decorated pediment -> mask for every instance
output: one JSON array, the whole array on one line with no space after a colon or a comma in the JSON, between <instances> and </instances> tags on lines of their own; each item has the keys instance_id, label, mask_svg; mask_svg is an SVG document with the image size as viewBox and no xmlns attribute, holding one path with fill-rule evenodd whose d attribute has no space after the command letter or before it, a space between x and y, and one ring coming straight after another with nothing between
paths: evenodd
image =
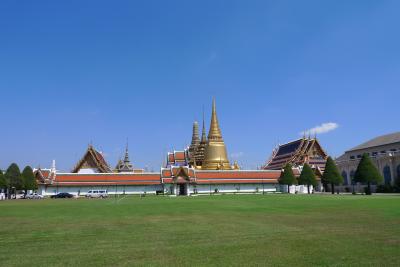
<instances>
[{"instance_id":1,"label":"decorated pediment","mask_svg":"<svg viewBox=\"0 0 400 267\"><path fill-rule=\"evenodd\" d=\"M318 141L319 140L314 140L314 141L311 147L308 152L308 154L310 157L317 158L326 159L327 157L327 155Z\"/></svg>"},{"instance_id":2,"label":"decorated pediment","mask_svg":"<svg viewBox=\"0 0 400 267\"><path fill-rule=\"evenodd\" d=\"M112 172L111 169L101 153L94 149L95 148L91 145L90 145L82 158L76 165L72 171L72 173L108 173Z\"/></svg>"},{"instance_id":3,"label":"decorated pediment","mask_svg":"<svg viewBox=\"0 0 400 267\"><path fill-rule=\"evenodd\" d=\"M189 169L186 167L181 167L173 169L173 182L176 183L187 183L191 181L191 178L189 173Z\"/></svg>"}]
</instances>

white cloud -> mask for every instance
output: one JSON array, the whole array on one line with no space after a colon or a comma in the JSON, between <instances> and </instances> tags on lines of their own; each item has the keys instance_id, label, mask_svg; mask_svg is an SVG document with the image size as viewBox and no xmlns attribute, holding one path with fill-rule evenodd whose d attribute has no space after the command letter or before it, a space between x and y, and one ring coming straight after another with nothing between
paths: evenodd
<instances>
[{"instance_id":1,"label":"white cloud","mask_svg":"<svg viewBox=\"0 0 400 267\"><path fill-rule=\"evenodd\" d=\"M317 134L321 134L329 132L334 130L338 128L339 126L339 124L333 122L329 122L327 123L323 123L320 125L314 127L305 131L300 133L301 135L305 134L303 133L313 135Z\"/></svg>"},{"instance_id":2,"label":"white cloud","mask_svg":"<svg viewBox=\"0 0 400 267\"><path fill-rule=\"evenodd\" d=\"M231 158L236 159L240 158L245 154L242 152L234 152L236 153L231 153L230 156Z\"/></svg>"}]
</instances>

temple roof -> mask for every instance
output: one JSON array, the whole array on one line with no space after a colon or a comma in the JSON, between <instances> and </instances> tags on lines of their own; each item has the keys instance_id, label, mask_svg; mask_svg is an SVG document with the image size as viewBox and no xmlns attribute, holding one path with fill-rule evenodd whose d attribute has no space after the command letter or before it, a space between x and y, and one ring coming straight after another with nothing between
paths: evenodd
<instances>
[{"instance_id":1,"label":"temple roof","mask_svg":"<svg viewBox=\"0 0 400 267\"><path fill-rule=\"evenodd\" d=\"M102 154L95 149L92 145L89 145L87 150L81 160L77 163L75 167L73 168L72 173L77 173L83 168L91 168L96 169L101 173L108 173L112 172L111 168L105 160Z\"/></svg>"},{"instance_id":2,"label":"temple roof","mask_svg":"<svg viewBox=\"0 0 400 267\"><path fill-rule=\"evenodd\" d=\"M183 166L188 164L187 151L185 150L183 151L179 151L169 152L167 155L167 161L166 166L171 166L178 165Z\"/></svg>"},{"instance_id":3,"label":"temple roof","mask_svg":"<svg viewBox=\"0 0 400 267\"><path fill-rule=\"evenodd\" d=\"M34 175L36 179L38 182L39 183L43 184L54 178L54 174L51 171L51 169L43 169L39 168L39 169L34 170Z\"/></svg>"},{"instance_id":4,"label":"temple roof","mask_svg":"<svg viewBox=\"0 0 400 267\"><path fill-rule=\"evenodd\" d=\"M281 170L197 170L188 166L169 166L171 167L161 169L161 173L95 173L91 174L81 173L58 173L38 170L36 171L38 182L45 184L56 186L99 186L134 185L156 185L176 183L207 184L240 184L269 183L276 184L280 176ZM43 179L44 172L50 175L48 179Z\"/></svg>"},{"instance_id":5,"label":"temple roof","mask_svg":"<svg viewBox=\"0 0 400 267\"><path fill-rule=\"evenodd\" d=\"M268 161L264 168L264 169L277 170L282 169L288 163L295 165L302 165L307 162L309 164L323 169L326 161L327 155L317 139L315 138L306 138L305 137L280 145L274 150L271 157Z\"/></svg>"},{"instance_id":6,"label":"temple roof","mask_svg":"<svg viewBox=\"0 0 400 267\"><path fill-rule=\"evenodd\" d=\"M303 139L299 139L279 146L276 156L279 156L292 153L295 153L299 148L302 144Z\"/></svg>"},{"instance_id":7,"label":"temple roof","mask_svg":"<svg viewBox=\"0 0 400 267\"><path fill-rule=\"evenodd\" d=\"M160 173L142 173L140 174L110 173L92 174L64 173L58 173L52 184L61 186L82 185L92 186L97 185L151 185L161 184L160 177Z\"/></svg>"},{"instance_id":8,"label":"temple roof","mask_svg":"<svg viewBox=\"0 0 400 267\"><path fill-rule=\"evenodd\" d=\"M116 169L116 171L121 172L133 172L133 166L130 161L129 156L128 145L126 145L124 160L119 159Z\"/></svg>"},{"instance_id":9,"label":"temple roof","mask_svg":"<svg viewBox=\"0 0 400 267\"><path fill-rule=\"evenodd\" d=\"M161 177L162 183L174 183L179 182L178 177L183 177L187 179L185 180L196 184L210 184L208 183L217 184L233 184L266 183L277 183L280 176L281 172L280 170L197 170L194 168L186 166L174 166L167 168L161 168Z\"/></svg>"}]
</instances>

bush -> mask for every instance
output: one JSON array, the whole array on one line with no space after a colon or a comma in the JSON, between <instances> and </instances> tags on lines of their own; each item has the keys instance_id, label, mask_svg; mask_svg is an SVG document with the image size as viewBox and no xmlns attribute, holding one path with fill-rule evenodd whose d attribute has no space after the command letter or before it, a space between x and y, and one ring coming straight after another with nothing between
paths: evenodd
<instances>
[{"instance_id":1,"label":"bush","mask_svg":"<svg viewBox=\"0 0 400 267\"><path fill-rule=\"evenodd\" d=\"M393 192L398 193L400 193L400 186L396 185L395 185L393 189Z\"/></svg>"},{"instance_id":2,"label":"bush","mask_svg":"<svg viewBox=\"0 0 400 267\"><path fill-rule=\"evenodd\" d=\"M400 176L396 178L395 181L393 189L395 191L393 192L400 193Z\"/></svg>"},{"instance_id":3,"label":"bush","mask_svg":"<svg viewBox=\"0 0 400 267\"><path fill-rule=\"evenodd\" d=\"M393 193L395 188L392 186L388 184L385 184L377 186L376 192L379 193Z\"/></svg>"},{"instance_id":4,"label":"bush","mask_svg":"<svg viewBox=\"0 0 400 267\"><path fill-rule=\"evenodd\" d=\"M371 191L369 187L364 187L364 191L366 195L371 195Z\"/></svg>"}]
</instances>

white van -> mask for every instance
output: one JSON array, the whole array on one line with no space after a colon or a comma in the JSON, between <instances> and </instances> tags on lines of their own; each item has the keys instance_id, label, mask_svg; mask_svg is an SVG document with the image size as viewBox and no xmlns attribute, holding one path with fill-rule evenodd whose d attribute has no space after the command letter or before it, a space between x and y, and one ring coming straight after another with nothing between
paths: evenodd
<instances>
[{"instance_id":1,"label":"white van","mask_svg":"<svg viewBox=\"0 0 400 267\"><path fill-rule=\"evenodd\" d=\"M88 198L106 198L108 197L108 193L107 190L89 190L87 194L85 196Z\"/></svg>"}]
</instances>

